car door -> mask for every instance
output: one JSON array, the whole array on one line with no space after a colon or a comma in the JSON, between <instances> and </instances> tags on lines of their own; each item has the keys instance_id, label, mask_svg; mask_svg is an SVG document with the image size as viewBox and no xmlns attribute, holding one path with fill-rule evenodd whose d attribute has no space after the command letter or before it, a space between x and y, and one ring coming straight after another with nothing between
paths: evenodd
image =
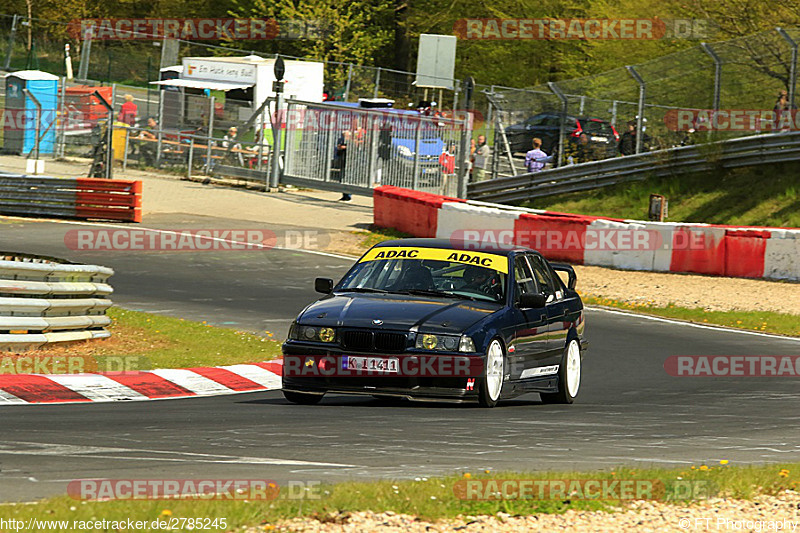
<instances>
[{"instance_id":1,"label":"car door","mask_svg":"<svg viewBox=\"0 0 800 533\"><path fill-rule=\"evenodd\" d=\"M564 297L563 287L559 281L553 278L551 269L547 266L543 258L537 254L527 254L531 265L538 292L546 294L547 299L546 308L548 334L547 335L547 355L542 358L541 364L558 364L563 349L566 344L569 323L568 316L568 305Z\"/></svg>"},{"instance_id":2,"label":"car door","mask_svg":"<svg viewBox=\"0 0 800 533\"><path fill-rule=\"evenodd\" d=\"M526 254L519 254L514 259L514 291L513 298L514 306L513 310L514 330L512 339L508 349L508 354L511 380L524 379L532 376L535 372L534 368L540 366L540 359L548 355L548 330L546 309L520 308L518 304L520 294L538 292L536 281Z\"/></svg>"}]
</instances>

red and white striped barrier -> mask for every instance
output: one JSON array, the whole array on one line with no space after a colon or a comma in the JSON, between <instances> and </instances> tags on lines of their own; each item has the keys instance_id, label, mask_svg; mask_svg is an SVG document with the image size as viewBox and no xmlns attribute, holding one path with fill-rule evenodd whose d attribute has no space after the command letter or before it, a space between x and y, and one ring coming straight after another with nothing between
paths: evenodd
<instances>
[{"instance_id":1,"label":"red and white striped barrier","mask_svg":"<svg viewBox=\"0 0 800 533\"><path fill-rule=\"evenodd\" d=\"M44 216L137 222L141 222L142 188L142 181L127 180L84 178L63 178L0 173L0 213L4 214L26 216Z\"/></svg>"},{"instance_id":2,"label":"red and white striped barrier","mask_svg":"<svg viewBox=\"0 0 800 533\"><path fill-rule=\"evenodd\" d=\"M162 369L138 372L113 372L98 374L0 374L0 404L39 404L126 401L134 401L221 395L281 389L282 362L277 360L261 363L181 369Z\"/></svg>"},{"instance_id":3,"label":"red and white striped barrier","mask_svg":"<svg viewBox=\"0 0 800 533\"><path fill-rule=\"evenodd\" d=\"M549 259L579 264L603 266L621 269L670 272L682 272L737 277L800 280L800 228L741 227L688 223L664 223L618 219L551 212L464 200L389 186L374 189L374 222L377 227L393 228L418 237L435 237L491 246L525 246L536 249Z\"/></svg>"}]
</instances>

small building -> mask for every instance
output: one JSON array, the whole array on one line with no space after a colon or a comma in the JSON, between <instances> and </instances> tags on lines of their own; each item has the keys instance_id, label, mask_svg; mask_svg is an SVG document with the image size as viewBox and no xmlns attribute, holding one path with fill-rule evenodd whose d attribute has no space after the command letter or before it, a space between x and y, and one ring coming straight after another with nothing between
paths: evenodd
<instances>
[{"instance_id":1,"label":"small building","mask_svg":"<svg viewBox=\"0 0 800 533\"><path fill-rule=\"evenodd\" d=\"M39 154L54 154L58 101L58 76L36 70L26 70L6 74L5 79L5 104L3 126L4 139L3 152L27 155L36 148L37 124L39 125ZM24 93L26 88L41 106L41 115L39 118L35 102Z\"/></svg>"}]
</instances>

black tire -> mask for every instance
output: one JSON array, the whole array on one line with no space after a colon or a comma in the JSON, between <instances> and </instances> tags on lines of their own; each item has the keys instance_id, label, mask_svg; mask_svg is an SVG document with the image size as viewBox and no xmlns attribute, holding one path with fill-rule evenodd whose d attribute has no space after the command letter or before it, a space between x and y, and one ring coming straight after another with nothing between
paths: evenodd
<instances>
[{"instance_id":1,"label":"black tire","mask_svg":"<svg viewBox=\"0 0 800 533\"><path fill-rule=\"evenodd\" d=\"M283 393L285 399L294 404L307 405L314 405L320 402L324 395L325 394L313 394L284 390Z\"/></svg>"},{"instance_id":2,"label":"black tire","mask_svg":"<svg viewBox=\"0 0 800 533\"><path fill-rule=\"evenodd\" d=\"M495 339L490 342L487 352L482 376L479 380L478 388L479 394L478 398L480 406L490 408L496 406L502 394L502 388L504 381L504 375L506 366L505 353L502 344L499 340ZM498 361L499 363L499 373L500 377L499 390L495 381ZM499 361L496 357L499 348Z\"/></svg>"},{"instance_id":3,"label":"black tire","mask_svg":"<svg viewBox=\"0 0 800 533\"><path fill-rule=\"evenodd\" d=\"M560 364L558 375L558 391L554 393L540 393L542 402L548 404L572 404L579 393L582 363L581 359L580 344L576 339L572 339L567 345L564 350ZM575 360L577 360L577 384L574 383L575 375ZM572 385L570 385L570 378L572 378ZM571 349L573 352L571 357L570 353ZM573 366L569 366L570 361Z\"/></svg>"}]
</instances>

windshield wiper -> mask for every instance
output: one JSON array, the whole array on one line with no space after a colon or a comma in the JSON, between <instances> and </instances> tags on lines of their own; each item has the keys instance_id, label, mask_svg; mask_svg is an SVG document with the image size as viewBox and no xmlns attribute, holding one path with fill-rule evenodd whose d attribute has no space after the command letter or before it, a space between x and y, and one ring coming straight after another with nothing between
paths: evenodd
<instances>
[{"instance_id":1,"label":"windshield wiper","mask_svg":"<svg viewBox=\"0 0 800 533\"><path fill-rule=\"evenodd\" d=\"M444 297L460 299L466 299L476 301L476 298L470 296L441 291L420 289L410 289L408 290L395 291L393 292L404 294L422 295Z\"/></svg>"},{"instance_id":2,"label":"windshield wiper","mask_svg":"<svg viewBox=\"0 0 800 533\"><path fill-rule=\"evenodd\" d=\"M366 287L354 287L352 288L345 288L339 289L335 292L353 292L374 293L388 293L389 291L381 289L372 288Z\"/></svg>"}]
</instances>

